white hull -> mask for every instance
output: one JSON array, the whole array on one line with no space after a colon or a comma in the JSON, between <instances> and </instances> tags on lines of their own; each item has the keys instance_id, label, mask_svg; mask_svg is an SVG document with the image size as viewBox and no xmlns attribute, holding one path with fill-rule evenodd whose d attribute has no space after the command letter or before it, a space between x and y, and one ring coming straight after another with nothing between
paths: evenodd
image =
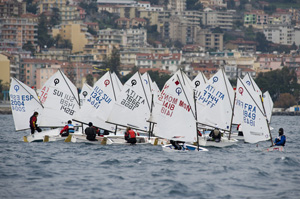
<instances>
[{"instance_id":1,"label":"white hull","mask_svg":"<svg viewBox=\"0 0 300 199\"><path fill-rule=\"evenodd\" d=\"M176 150L172 144L167 144L169 145L162 145L162 147L163 151L170 152L188 151L198 151L197 148L198 147L193 145L187 144L185 144L185 148L181 147L183 148L180 150ZM202 147L199 147L199 151L208 151L208 150Z\"/></svg>"},{"instance_id":2,"label":"white hull","mask_svg":"<svg viewBox=\"0 0 300 199\"><path fill-rule=\"evenodd\" d=\"M169 140L167 139L155 137L150 137L149 142L151 144L156 146L157 145L166 145L170 144Z\"/></svg>"},{"instance_id":3,"label":"white hull","mask_svg":"<svg viewBox=\"0 0 300 199\"><path fill-rule=\"evenodd\" d=\"M199 144L200 146L213 147L219 147L221 148L231 146L237 143L238 141L238 140L231 138L229 141L227 137L222 137L221 141L219 142L212 141L208 141L206 136L203 137L199 137Z\"/></svg>"},{"instance_id":4,"label":"white hull","mask_svg":"<svg viewBox=\"0 0 300 199\"><path fill-rule=\"evenodd\" d=\"M43 141L45 137L46 136L50 136L48 137L55 136L59 136L60 129L50 129L52 130L48 130L40 132L41 133L36 132L32 135L24 136L23 138L24 142L43 142Z\"/></svg>"},{"instance_id":5,"label":"white hull","mask_svg":"<svg viewBox=\"0 0 300 199\"><path fill-rule=\"evenodd\" d=\"M45 136L44 138L44 142L48 142L61 141L65 141L67 138L67 136L63 137L60 135L53 135L55 136L48 135L50 136ZM70 133L70 135L75 135L79 136L83 135L81 131L75 131L75 133Z\"/></svg>"},{"instance_id":6,"label":"white hull","mask_svg":"<svg viewBox=\"0 0 300 199\"><path fill-rule=\"evenodd\" d=\"M230 138L233 139L240 140L244 140L244 136L239 136L238 133L231 133ZM227 132L226 136L228 137L229 135Z\"/></svg>"},{"instance_id":7,"label":"white hull","mask_svg":"<svg viewBox=\"0 0 300 199\"><path fill-rule=\"evenodd\" d=\"M99 141L90 141L86 139L86 135L80 134L75 134L71 135L71 139L69 136L68 138L65 142L81 143L97 144L105 145L106 143L106 139L103 137L98 136L95 138Z\"/></svg>"},{"instance_id":8,"label":"white hull","mask_svg":"<svg viewBox=\"0 0 300 199\"><path fill-rule=\"evenodd\" d=\"M126 140L124 139L124 135L108 135L104 137L108 138L107 139L107 140L106 144L110 145L111 144L128 144ZM147 136L138 136L136 138L137 140L136 144L148 144L149 142L149 140Z\"/></svg>"}]
</instances>

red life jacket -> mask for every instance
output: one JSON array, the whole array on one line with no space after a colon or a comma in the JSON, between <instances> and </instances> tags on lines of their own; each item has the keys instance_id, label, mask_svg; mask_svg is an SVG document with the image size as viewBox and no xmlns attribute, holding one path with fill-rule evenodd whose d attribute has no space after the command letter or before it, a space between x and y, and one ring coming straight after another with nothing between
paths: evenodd
<instances>
[{"instance_id":1,"label":"red life jacket","mask_svg":"<svg viewBox=\"0 0 300 199\"><path fill-rule=\"evenodd\" d=\"M31 115L30 122L30 126L35 127L36 127L37 117L33 115L32 117Z\"/></svg>"},{"instance_id":2,"label":"red life jacket","mask_svg":"<svg viewBox=\"0 0 300 199\"><path fill-rule=\"evenodd\" d=\"M129 134L129 138L136 138L136 135L134 131L133 130L129 130L128 132Z\"/></svg>"}]
</instances>

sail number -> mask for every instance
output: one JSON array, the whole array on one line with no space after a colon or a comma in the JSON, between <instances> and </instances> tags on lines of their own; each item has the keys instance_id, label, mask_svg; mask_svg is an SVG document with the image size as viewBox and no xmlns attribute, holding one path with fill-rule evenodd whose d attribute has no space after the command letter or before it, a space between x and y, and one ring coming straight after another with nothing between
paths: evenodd
<instances>
[{"instance_id":1,"label":"sail number","mask_svg":"<svg viewBox=\"0 0 300 199\"><path fill-rule=\"evenodd\" d=\"M102 101L103 99L108 105L112 100L108 95L104 93L104 91L97 86L96 87L91 94L89 99L87 99L88 102L97 109L99 108Z\"/></svg>"},{"instance_id":2,"label":"sail number","mask_svg":"<svg viewBox=\"0 0 300 199\"><path fill-rule=\"evenodd\" d=\"M141 96L137 94L133 89L132 91L129 87L129 89L127 89L125 93L127 94L127 97L121 101L121 105L122 105L130 109L130 110L134 110L135 108L139 107L140 104L145 104L145 99Z\"/></svg>"},{"instance_id":3,"label":"sail number","mask_svg":"<svg viewBox=\"0 0 300 199\"><path fill-rule=\"evenodd\" d=\"M251 126L255 126L256 112L256 107L248 104L245 104L243 112L243 117L244 123L246 123L250 125Z\"/></svg>"}]
</instances>

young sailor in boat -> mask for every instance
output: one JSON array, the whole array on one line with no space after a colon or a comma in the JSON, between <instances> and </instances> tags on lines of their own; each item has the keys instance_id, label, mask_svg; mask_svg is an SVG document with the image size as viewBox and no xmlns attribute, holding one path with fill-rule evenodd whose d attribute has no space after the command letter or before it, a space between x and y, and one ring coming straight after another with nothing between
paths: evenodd
<instances>
[{"instance_id":1,"label":"young sailor in boat","mask_svg":"<svg viewBox=\"0 0 300 199\"><path fill-rule=\"evenodd\" d=\"M217 128L213 130L212 130L209 135L210 139L209 137L208 141L212 141L219 142L221 141L221 133L219 129Z\"/></svg>"},{"instance_id":2,"label":"young sailor in boat","mask_svg":"<svg viewBox=\"0 0 300 199\"><path fill-rule=\"evenodd\" d=\"M66 137L70 134L68 133L73 133L75 132L74 125L73 125L71 120L69 120L67 125L60 131L60 135L63 137Z\"/></svg>"},{"instance_id":3,"label":"young sailor in boat","mask_svg":"<svg viewBox=\"0 0 300 199\"><path fill-rule=\"evenodd\" d=\"M92 141L99 141L96 139L96 135L97 133L95 127L93 127L93 123L91 122L89 122L88 126L90 126L85 129L85 134L87 135L86 138L87 140Z\"/></svg>"},{"instance_id":4,"label":"young sailor in boat","mask_svg":"<svg viewBox=\"0 0 300 199\"><path fill-rule=\"evenodd\" d=\"M136 137L136 133L129 127L127 127L127 129L125 133L124 137L127 142L128 143L135 144L137 142Z\"/></svg>"},{"instance_id":5,"label":"young sailor in boat","mask_svg":"<svg viewBox=\"0 0 300 199\"><path fill-rule=\"evenodd\" d=\"M175 150L187 150L185 143L186 142L178 141L170 140L170 142L173 146Z\"/></svg>"},{"instance_id":6,"label":"young sailor in boat","mask_svg":"<svg viewBox=\"0 0 300 199\"><path fill-rule=\"evenodd\" d=\"M243 136L242 127L242 125L240 124L237 125L238 136Z\"/></svg>"},{"instance_id":7,"label":"young sailor in boat","mask_svg":"<svg viewBox=\"0 0 300 199\"><path fill-rule=\"evenodd\" d=\"M286 137L285 137L283 128L280 128L278 132L279 133L279 137L275 138L274 144L276 145L274 146L284 146L286 141Z\"/></svg>"},{"instance_id":8,"label":"young sailor in boat","mask_svg":"<svg viewBox=\"0 0 300 199\"><path fill-rule=\"evenodd\" d=\"M31 130L31 134L34 134L35 130L37 130L39 132L43 131L38 127L37 122L38 112L34 112L34 113L30 118L30 122L29 120Z\"/></svg>"}]
</instances>

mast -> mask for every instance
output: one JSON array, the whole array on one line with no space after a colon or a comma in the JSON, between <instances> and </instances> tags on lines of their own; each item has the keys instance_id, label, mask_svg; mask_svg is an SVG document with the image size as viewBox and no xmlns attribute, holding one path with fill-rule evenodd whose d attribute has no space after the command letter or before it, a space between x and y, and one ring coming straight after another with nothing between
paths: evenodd
<instances>
[{"instance_id":1,"label":"mast","mask_svg":"<svg viewBox=\"0 0 300 199\"><path fill-rule=\"evenodd\" d=\"M197 149L199 152L199 142L198 131L197 120L197 116L196 101L196 96L195 92L197 91L193 90L193 95L195 107L195 119L196 123L195 121L196 128L196 132L197 144Z\"/></svg>"},{"instance_id":2,"label":"mast","mask_svg":"<svg viewBox=\"0 0 300 199\"><path fill-rule=\"evenodd\" d=\"M234 100L233 104L232 113L230 125L229 136L228 140L230 140L232 128L232 124L234 113L235 104L236 98L236 91L234 95Z\"/></svg>"}]
</instances>

